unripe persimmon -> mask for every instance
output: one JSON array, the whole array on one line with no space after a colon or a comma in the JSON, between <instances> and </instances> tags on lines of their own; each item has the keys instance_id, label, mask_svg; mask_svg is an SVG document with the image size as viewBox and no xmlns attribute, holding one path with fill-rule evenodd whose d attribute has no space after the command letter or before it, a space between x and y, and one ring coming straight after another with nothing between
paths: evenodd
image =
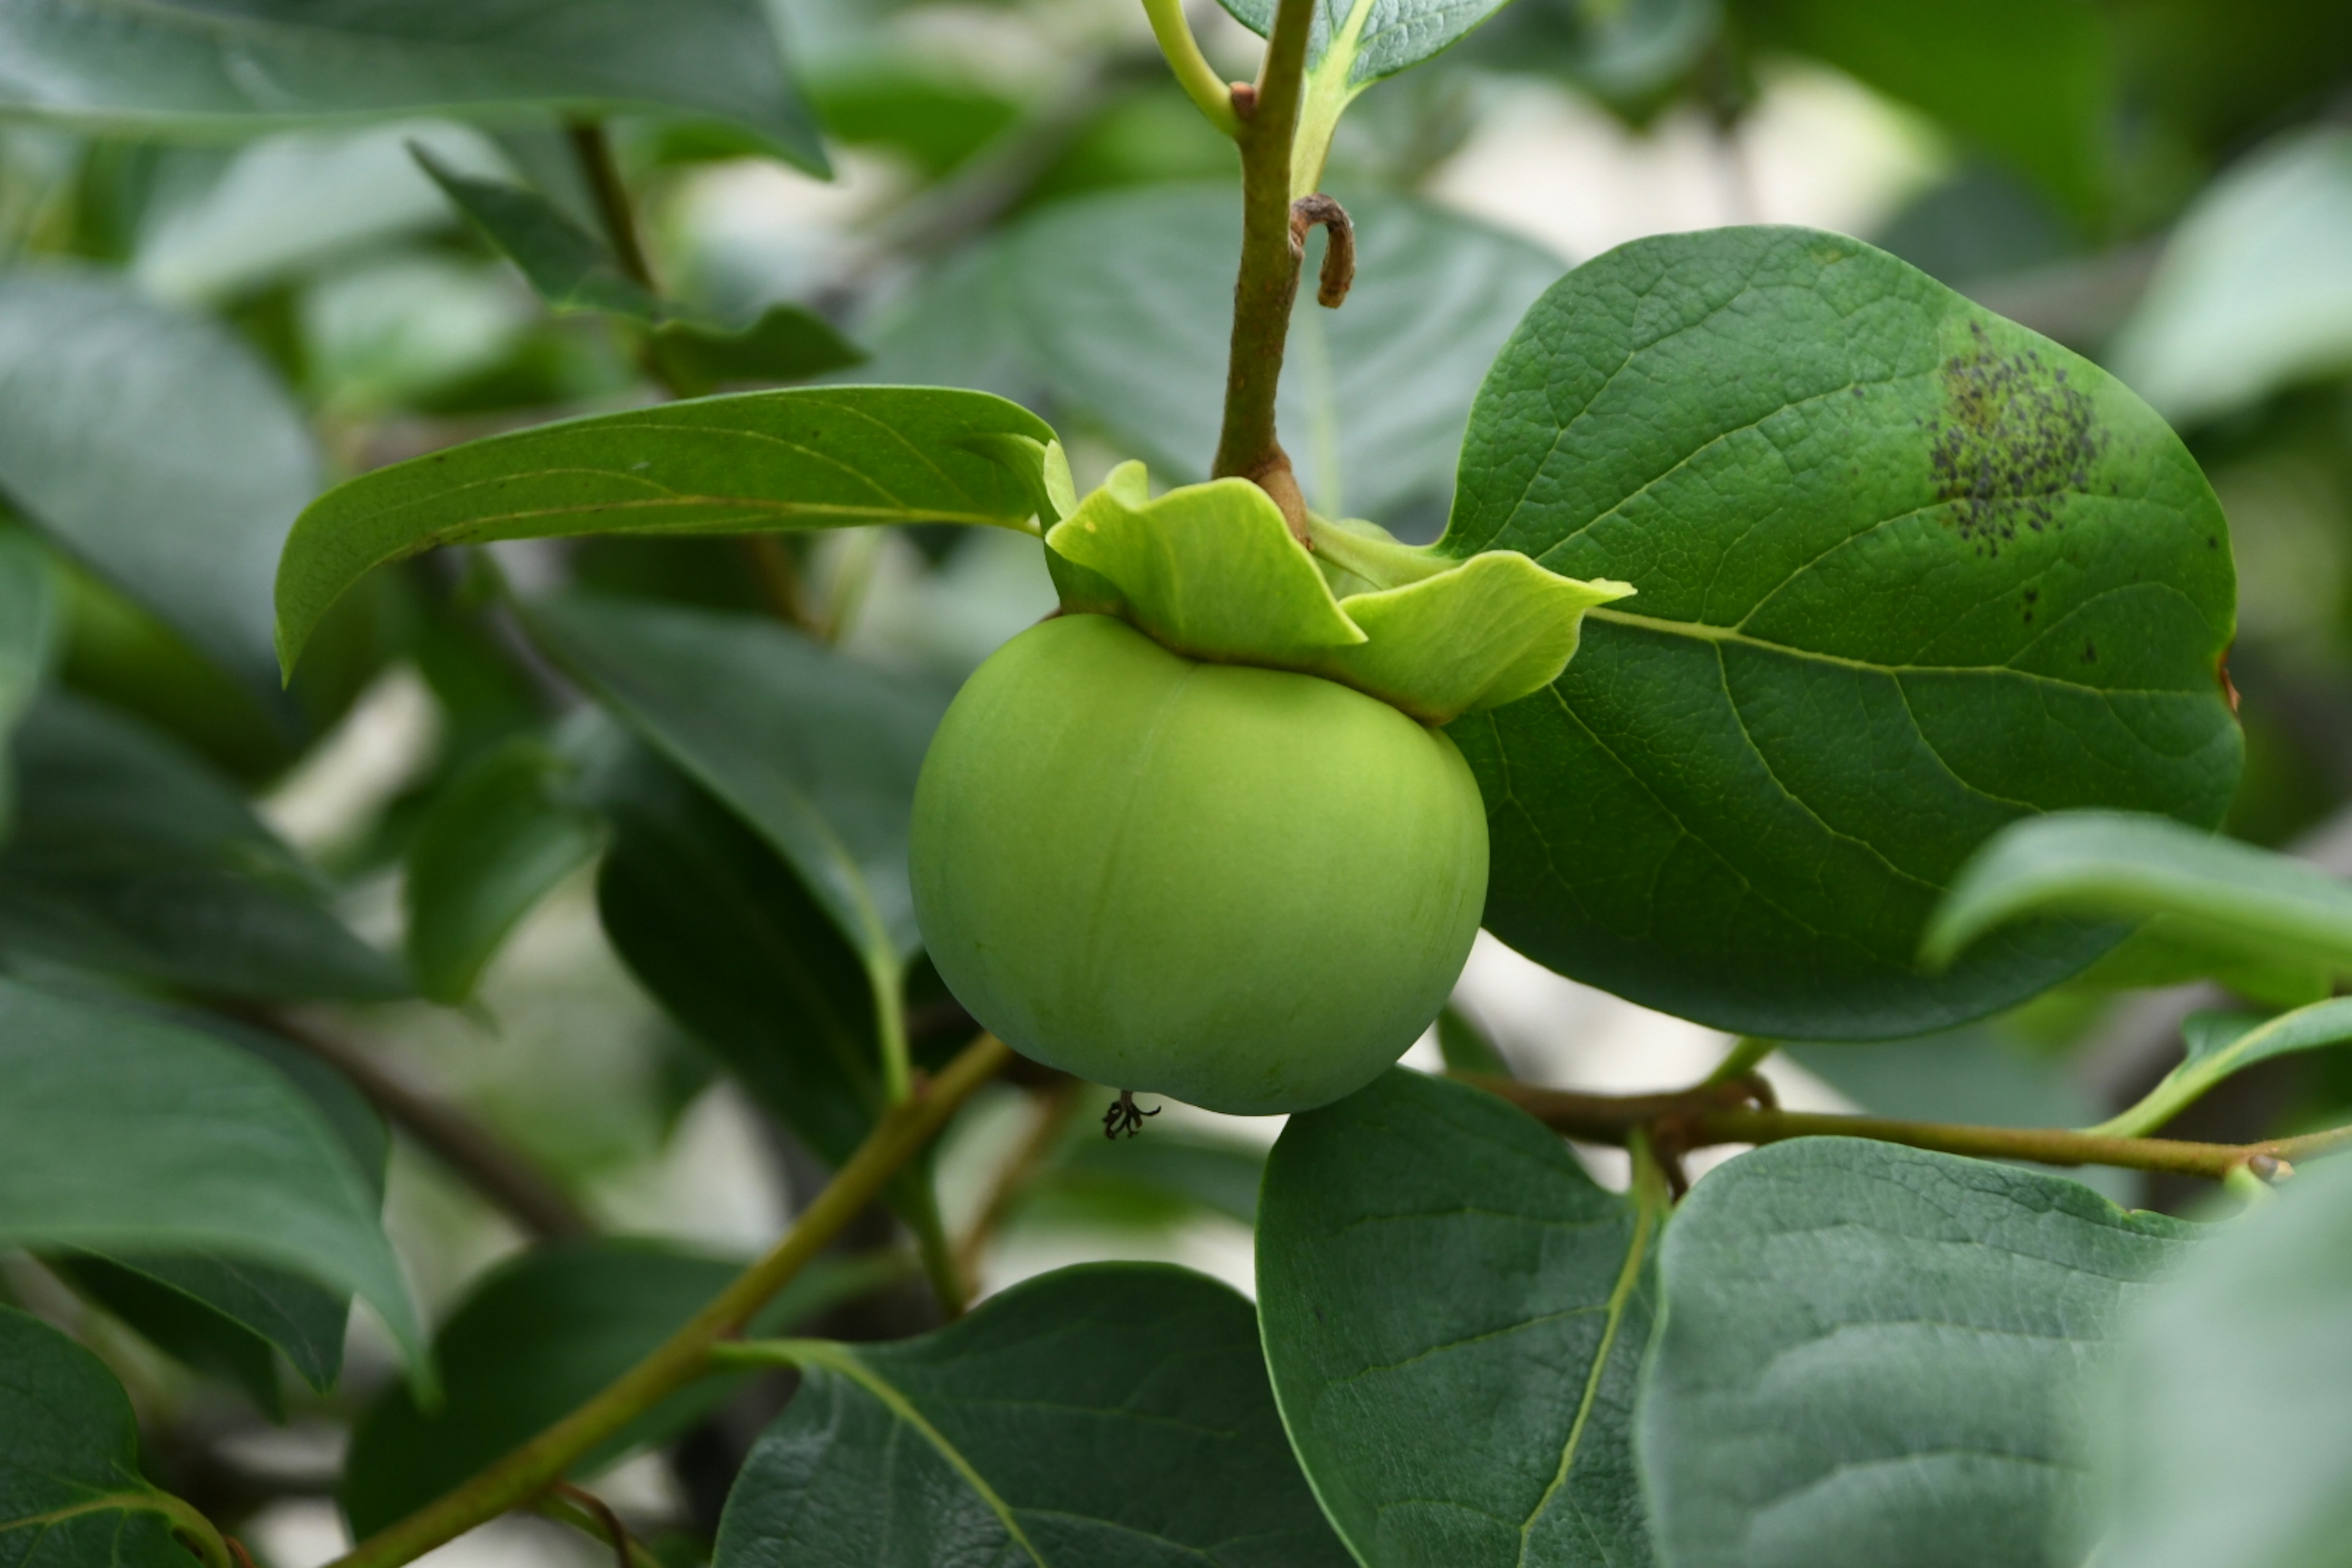
<instances>
[{"instance_id":1,"label":"unripe persimmon","mask_svg":"<svg viewBox=\"0 0 2352 1568\"><path fill-rule=\"evenodd\" d=\"M1184 658L1115 617L1072 614L1045 622L1007 643L975 673L948 711L925 759L916 796L911 861L917 911L933 964L973 1016L1028 1057L1109 1086L1162 1093L1220 1111L1268 1114L1313 1107L1353 1091L1393 1062L1433 1020L1459 975L1479 922L1487 878L1486 815L1471 772L1448 737L1376 698L1316 676Z\"/></svg>"}]
</instances>

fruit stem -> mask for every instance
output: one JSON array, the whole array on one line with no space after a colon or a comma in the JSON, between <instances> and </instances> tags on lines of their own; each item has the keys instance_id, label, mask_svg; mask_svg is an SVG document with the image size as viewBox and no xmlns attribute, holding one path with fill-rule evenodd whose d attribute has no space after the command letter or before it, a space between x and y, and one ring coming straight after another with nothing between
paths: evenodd
<instances>
[{"instance_id":1,"label":"fruit stem","mask_svg":"<svg viewBox=\"0 0 2352 1568\"><path fill-rule=\"evenodd\" d=\"M1299 115L1306 52L1317 0L1279 0L1255 91L1236 100L1243 180L1244 237L1236 283L1223 418L1213 477L1242 477L1255 481L1273 498L1302 543L1307 541L1305 501L1276 431L1276 402L1299 267L1292 241L1292 155Z\"/></svg>"}]
</instances>

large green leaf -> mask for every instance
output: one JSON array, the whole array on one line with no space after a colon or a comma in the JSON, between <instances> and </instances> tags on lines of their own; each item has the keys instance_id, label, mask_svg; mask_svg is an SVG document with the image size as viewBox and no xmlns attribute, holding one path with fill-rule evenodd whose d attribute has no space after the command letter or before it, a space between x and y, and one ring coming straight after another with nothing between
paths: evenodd
<instances>
[{"instance_id":1,"label":"large green leaf","mask_svg":"<svg viewBox=\"0 0 2352 1568\"><path fill-rule=\"evenodd\" d=\"M604 839L603 825L577 800L576 763L543 741L524 735L502 743L467 767L437 798L410 847L403 889L407 914L406 946L410 968L423 994L453 1005L470 997L483 971L515 927L559 881L594 857Z\"/></svg>"},{"instance_id":2,"label":"large green leaf","mask_svg":"<svg viewBox=\"0 0 2352 1568\"><path fill-rule=\"evenodd\" d=\"M1564 973L1663 1009L1742 1032L1801 1038L1899 1037L1983 1016L2080 969L2121 933L2052 924L2005 933L1938 976L1915 967L1917 937L1939 894L1979 841L2021 815L2083 805L2145 809L2211 825L2231 797L2242 746L2215 672L2233 626L2233 580L2224 520L2194 460L2145 405L2089 363L1973 305L1902 262L1852 239L1795 228L1746 228L1639 240L1577 270L1530 310L1478 395L1444 550L1519 549L1562 575L1625 579L1640 597L1588 613L1580 651L1550 691L1451 726L1486 791L1495 857L1486 923L1503 940Z\"/></svg>"},{"instance_id":3,"label":"large green leaf","mask_svg":"<svg viewBox=\"0 0 2352 1568\"><path fill-rule=\"evenodd\" d=\"M1327 1510L1366 1568L1627 1568L1652 1559L1632 1447L1634 1386L1655 1308L1653 1239L1664 1208L1663 1190L1639 1204L1597 1187L1558 1137L1504 1101L1461 1085L1395 1068L1355 1096L1290 1120L1268 1163L1257 1231L1258 1286L1267 1364L1293 1444Z\"/></svg>"},{"instance_id":4,"label":"large green leaf","mask_svg":"<svg viewBox=\"0 0 2352 1568\"><path fill-rule=\"evenodd\" d=\"M2338 973L2352 973L2352 884L2303 861L2152 816L2106 812L2077 812L2016 823L1988 841L1955 879L1923 937L1922 952L1932 963L1948 963L2012 922L2056 913L2114 920L2160 919L2180 939L2252 961L2307 963Z\"/></svg>"},{"instance_id":5,"label":"large green leaf","mask_svg":"<svg viewBox=\"0 0 2352 1568\"><path fill-rule=\"evenodd\" d=\"M116 277L46 266L0 276L0 495L41 531L182 633L199 651L261 691L273 691L268 617L268 587L288 528L320 484L320 461L302 417L260 357L221 326L145 300ZM25 8L0 5L0 39Z\"/></svg>"},{"instance_id":6,"label":"large green leaf","mask_svg":"<svg viewBox=\"0 0 2352 1568\"><path fill-rule=\"evenodd\" d=\"M16 950L89 968L238 996L386 998L407 992L397 966L352 933L328 908L329 887L257 819L231 784L158 734L103 709L53 692L28 716L15 738L18 791L16 832L0 851L0 952Z\"/></svg>"},{"instance_id":7,"label":"large green leaf","mask_svg":"<svg viewBox=\"0 0 2352 1568\"><path fill-rule=\"evenodd\" d=\"M331 490L304 511L288 539L277 582L279 654L289 668L333 601L369 570L444 544L603 532L728 533L932 520L1027 529L1035 510L1035 468L999 455L1008 436L1042 447L1054 433L1033 415L988 394L924 388L845 387L747 393L578 418L467 444L369 473Z\"/></svg>"},{"instance_id":8,"label":"large green leaf","mask_svg":"<svg viewBox=\"0 0 2352 1568\"><path fill-rule=\"evenodd\" d=\"M365 1298L421 1366L424 1334L377 1216L378 1191L317 1107L280 1073L226 1041L143 1013L57 995L0 979L0 1244L30 1247L196 1253L267 1262Z\"/></svg>"},{"instance_id":9,"label":"large green leaf","mask_svg":"<svg viewBox=\"0 0 2352 1568\"><path fill-rule=\"evenodd\" d=\"M2177 421L2201 421L2242 409L2289 385L2352 370L2352 279L2336 261L2352 247L2352 131L2321 126L2285 136L2214 182L2173 231L2147 293L2116 339L2110 359L2117 374Z\"/></svg>"},{"instance_id":10,"label":"large green leaf","mask_svg":"<svg viewBox=\"0 0 2352 1568\"><path fill-rule=\"evenodd\" d=\"M1507 4L1509 0L1318 0L1307 53L1310 71L1330 66L1344 72L1345 84L1357 87L1401 71L1446 48ZM1262 37L1270 30L1279 0L1220 0L1228 13ZM1326 61L1336 36L1347 58L1344 66Z\"/></svg>"},{"instance_id":11,"label":"large green leaf","mask_svg":"<svg viewBox=\"0 0 2352 1568\"><path fill-rule=\"evenodd\" d=\"M906 863L915 777L950 694L930 683L858 663L764 617L689 610L614 597L574 595L534 605L526 618L539 643L619 718L737 812L785 857L842 932L872 966L902 964L919 946Z\"/></svg>"},{"instance_id":12,"label":"large green leaf","mask_svg":"<svg viewBox=\"0 0 2352 1568\"><path fill-rule=\"evenodd\" d=\"M1324 513L1386 517L1406 502L1444 498L1477 381L1525 309L1561 270L1558 259L1527 242L1411 201L1369 195L1350 202L1360 247L1356 285L1342 308L1327 311L1304 292L1294 317L1278 409L1281 430L1309 503ZM1004 291L1037 373L1055 401L1177 482L1204 480L1217 441L1241 211L1232 187L1169 184L1055 204L1018 228L1001 252Z\"/></svg>"},{"instance_id":13,"label":"large green leaf","mask_svg":"<svg viewBox=\"0 0 2352 1568\"><path fill-rule=\"evenodd\" d=\"M1663 1556L1676 1568L2073 1568L2083 1560L2095 1503L2083 1414L2092 1369L2107 1354L2122 1312L2182 1256L2196 1227L2158 1215L2126 1212L2063 1178L1859 1140L1807 1138L1746 1153L1704 1177L1675 1216L1661 1250L1665 1313L1637 1416L1641 1466Z\"/></svg>"},{"instance_id":14,"label":"large green leaf","mask_svg":"<svg viewBox=\"0 0 2352 1568\"><path fill-rule=\"evenodd\" d=\"M140 1472L138 1426L127 1394L97 1356L49 1325L14 1308L0 1306L0 1559L13 1568L187 1568L191 1554L173 1534L197 1518L190 1506L154 1489ZM217 1539L201 1560L218 1568Z\"/></svg>"},{"instance_id":15,"label":"large green leaf","mask_svg":"<svg viewBox=\"0 0 2352 1568\"><path fill-rule=\"evenodd\" d=\"M814 123L789 80L764 9L753 0L672 0L655 9L626 0L415 0L391 7L368 0L8 0L0 5L0 109L139 131L203 132L431 110L517 117L530 110L558 110L577 117L646 111L732 122L812 171L827 167Z\"/></svg>"},{"instance_id":16,"label":"large green leaf","mask_svg":"<svg viewBox=\"0 0 2352 1568\"><path fill-rule=\"evenodd\" d=\"M791 1341L782 1348L803 1373L794 1402L756 1446L730 1495L716 1547L718 1568L931 1568L940 1563L1159 1568L1339 1568L1349 1560L1324 1521L1283 1439L1248 1303L1223 1286L1177 1268L1112 1263L1063 1269L992 1299L961 1321L918 1340L871 1346Z\"/></svg>"},{"instance_id":17,"label":"large green leaf","mask_svg":"<svg viewBox=\"0 0 2352 1568\"><path fill-rule=\"evenodd\" d=\"M363 1538L439 1496L586 1401L662 1342L739 1276L742 1263L680 1252L652 1242L601 1238L546 1244L501 1265L482 1279L436 1336L436 1355L447 1392L428 1413L406 1388L389 1389L357 1424L344 1470L340 1497L354 1534ZM755 1332L782 1331L906 1272L905 1259L889 1255L877 1259L819 1259L774 1299L755 1320ZM707 1378L678 1390L641 1415L572 1467L573 1474L590 1474L632 1449L664 1442L689 1426L741 1386L740 1373Z\"/></svg>"},{"instance_id":18,"label":"large green leaf","mask_svg":"<svg viewBox=\"0 0 2352 1568\"><path fill-rule=\"evenodd\" d=\"M2352 1337L2343 1331L2352 1294L2352 1161L2308 1170L2283 1189L2278 1199L2221 1230L2129 1322L2114 1363L2102 1464L2111 1489L2110 1531L2095 1560L2103 1568L2336 1568L2352 1540Z\"/></svg>"},{"instance_id":19,"label":"large green leaf","mask_svg":"<svg viewBox=\"0 0 2352 1568\"><path fill-rule=\"evenodd\" d=\"M0 527L0 746L5 746L17 721L27 710L47 674L57 638L60 595L57 574L40 548L22 531ZM0 841L5 841L13 816L13 766L0 756Z\"/></svg>"},{"instance_id":20,"label":"large green leaf","mask_svg":"<svg viewBox=\"0 0 2352 1568\"><path fill-rule=\"evenodd\" d=\"M2109 23L2097 7L2073 0L1910 0L1894 6L1867 0L1740 0L1733 8L1754 41L1812 54L1878 89L1926 110L1959 137L2000 157L2083 212L2099 210L2109 186L2116 70Z\"/></svg>"}]
</instances>

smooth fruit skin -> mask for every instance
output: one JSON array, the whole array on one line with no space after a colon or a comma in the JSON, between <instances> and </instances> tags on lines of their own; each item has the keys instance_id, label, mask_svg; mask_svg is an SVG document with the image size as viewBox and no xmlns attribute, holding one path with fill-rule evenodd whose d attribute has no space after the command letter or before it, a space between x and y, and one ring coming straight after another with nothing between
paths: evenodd
<instances>
[{"instance_id":1,"label":"smooth fruit skin","mask_svg":"<svg viewBox=\"0 0 2352 1568\"><path fill-rule=\"evenodd\" d=\"M933 964L972 1016L1026 1056L1105 1085L1164 1094L1215 1110L1254 1115L1310 1109L1359 1089L1396 1060L1439 1012L1465 963L1483 910L1489 856L1484 808L1472 773L1450 739L1377 700L1325 679L1259 668L1201 663L1171 653L1117 618L1073 614L1042 623L999 649L962 688L931 743L917 787L911 848L915 905Z\"/></svg>"}]
</instances>

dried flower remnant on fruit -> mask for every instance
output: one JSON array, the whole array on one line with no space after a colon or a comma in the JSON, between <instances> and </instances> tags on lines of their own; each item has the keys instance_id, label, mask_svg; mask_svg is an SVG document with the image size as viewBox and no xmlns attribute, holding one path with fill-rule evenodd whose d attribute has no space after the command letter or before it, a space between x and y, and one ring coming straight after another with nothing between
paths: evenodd
<instances>
[{"instance_id":1,"label":"dried flower remnant on fruit","mask_svg":"<svg viewBox=\"0 0 2352 1568\"><path fill-rule=\"evenodd\" d=\"M2021 526L2036 532L2063 529L2061 498L2088 489L2092 467L2105 447L2107 437L2096 422L2091 396L2071 382L2066 367L2051 367L2035 347L2005 352L1994 345L1982 322L1970 322L1973 348L1948 357L1941 369L1945 393L1945 418L1934 428L1929 458L1938 500L1950 507L1948 517L1961 542L1973 544L1978 554L1997 558L2002 544L2014 540Z\"/></svg>"},{"instance_id":2,"label":"dried flower remnant on fruit","mask_svg":"<svg viewBox=\"0 0 2352 1568\"><path fill-rule=\"evenodd\" d=\"M1137 1106L1132 1090L1121 1090L1117 1099L1108 1105L1101 1119L1106 1139L1115 1141L1123 1134L1130 1139L1143 1131L1142 1122L1145 1119L1158 1116L1163 1108L1156 1108L1147 1110Z\"/></svg>"}]
</instances>

